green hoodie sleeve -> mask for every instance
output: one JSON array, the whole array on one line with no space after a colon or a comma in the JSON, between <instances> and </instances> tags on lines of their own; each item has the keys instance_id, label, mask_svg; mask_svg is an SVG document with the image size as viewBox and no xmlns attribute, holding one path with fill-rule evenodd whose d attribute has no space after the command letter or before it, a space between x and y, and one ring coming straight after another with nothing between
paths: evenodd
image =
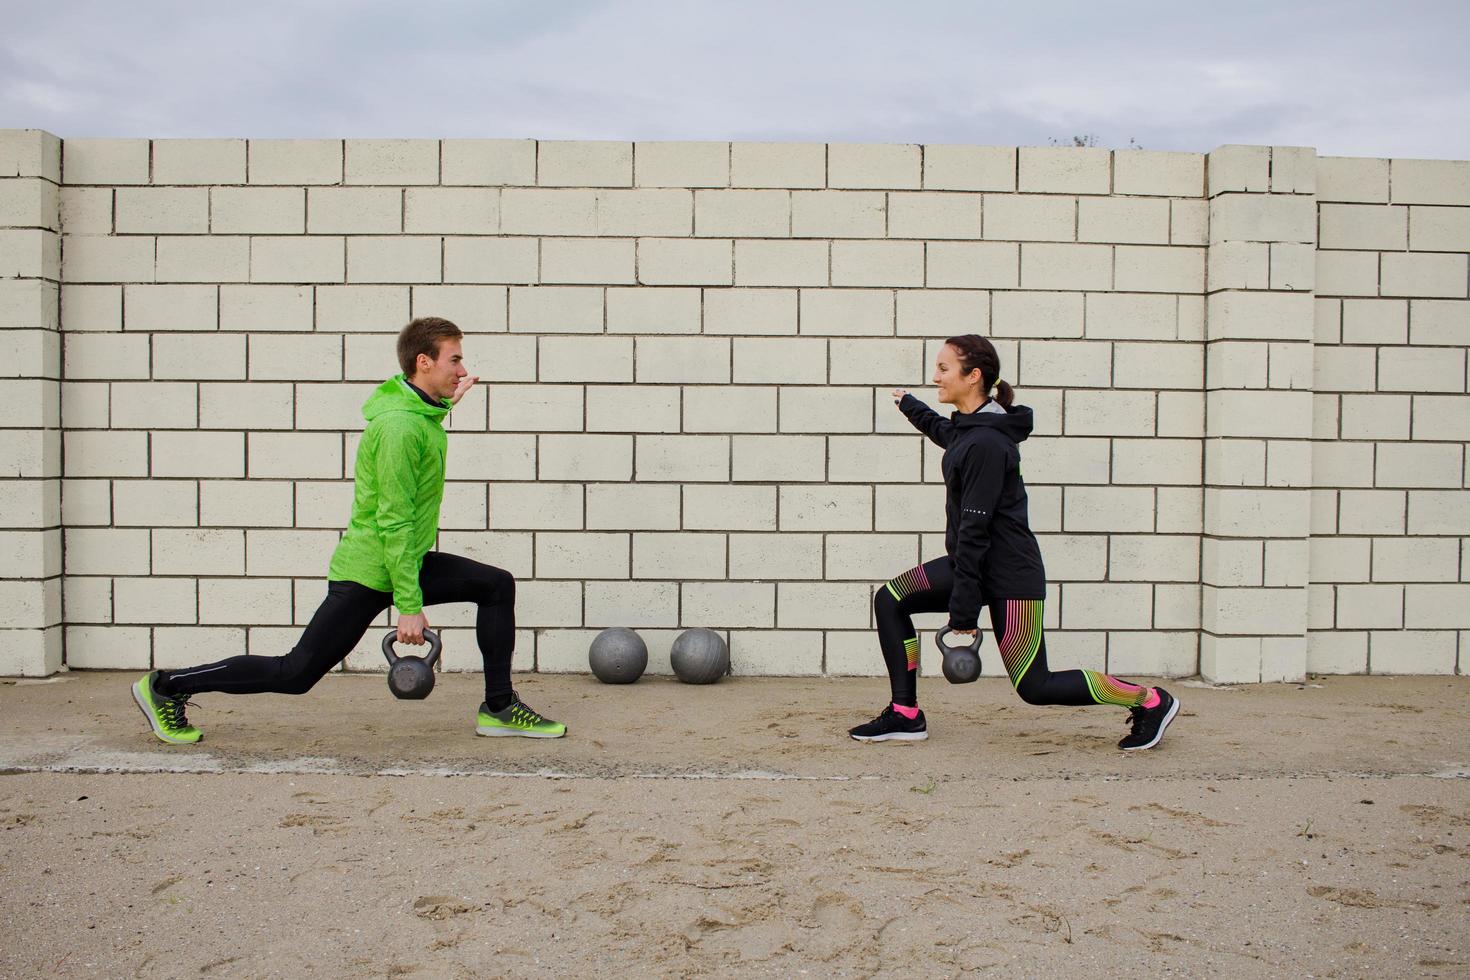
<instances>
[{"instance_id":1,"label":"green hoodie sleeve","mask_svg":"<svg viewBox=\"0 0 1470 980\"><path fill-rule=\"evenodd\" d=\"M423 552L416 549L413 543L419 468L426 449L422 433L413 425L387 425L382 432L375 459L378 494L376 529L382 540L384 561L392 586L394 604L401 614L410 615L421 612L423 603L419 580Z\"/></svg>"}]
</instances>

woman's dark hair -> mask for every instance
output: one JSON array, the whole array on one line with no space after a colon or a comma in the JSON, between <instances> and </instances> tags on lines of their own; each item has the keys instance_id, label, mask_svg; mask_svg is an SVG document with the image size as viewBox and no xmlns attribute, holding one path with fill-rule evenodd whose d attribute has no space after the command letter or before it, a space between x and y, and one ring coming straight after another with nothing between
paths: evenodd
<instances>
[{"instance_id":1,"label":"woman's dark hair","mask_svg":"<svg viewBox=\"0 0 1470 980\"><path fill-rule=\"evenodd\" d=\"M399 362L406 378L412 378L415 374L417 356L422 353L433 359L437 359L442 340L460 339L464 336L459 328L449 320L437 317L423 317L412 320L399 334L397 348Z\"/></svg>"},{"instance_id":2,"label":"woman's dark hair","mask_svg":"<svg viewBox=\"0 0 1470 980\"><path fill-rule=\"evenodd\" d=\"M1003 407L1009 409L1014 401L1014 392L1010 385L1000 379L1000 363L997 351L989 340L978 335L970 334L950 337L945 343L956 350L964 374L976 369L980 369L982 394L988 394L991 388L995 388L995 400Z\"/></svg>"}]
</instances>

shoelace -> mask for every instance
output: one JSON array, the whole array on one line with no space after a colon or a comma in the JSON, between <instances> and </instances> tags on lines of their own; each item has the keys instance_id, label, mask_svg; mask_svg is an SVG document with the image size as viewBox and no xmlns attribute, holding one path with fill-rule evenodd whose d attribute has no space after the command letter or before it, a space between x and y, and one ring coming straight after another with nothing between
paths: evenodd
<instances>
[{"instance_id":1,"label":"shoelace","mask_svg":"<svg viewBox=\"0 0 1470 980\"><path fill-rule=\"evenodd\" d=\"M1135 735L1139 734L1144 723L1146 710L1140 706L1129 709L1130 715L1130 734Z\"/></svg>"},{"instance_id":2,"label":"shoelace","mask_svg":"<svg viewBox=\"0 0 1470 980\"><path fill-rule=\"evenodd\" d=\"M158 706L158 711L166 727L173 729L188 727L188 721L186 715L186 707L193 704L185 698L166 698Z\"/></svg>"}]
</instances>

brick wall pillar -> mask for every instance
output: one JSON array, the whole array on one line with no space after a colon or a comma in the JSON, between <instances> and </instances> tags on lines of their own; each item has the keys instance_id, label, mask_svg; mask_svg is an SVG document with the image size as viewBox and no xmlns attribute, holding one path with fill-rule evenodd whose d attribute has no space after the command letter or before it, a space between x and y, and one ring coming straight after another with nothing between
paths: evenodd
<instances>
[{"instance_id":1,"label":"brick wall pillar","mask_svg":"<svg viewBox=\"0 0 1470 980\"><path fill-rule=\"evenodd\" d=\"M0 567L0 675L47 675L62 668L62 637L60 491L61 477L59 315L58 287L60 260L59 221L60 143L56 136L37 130L0 130L0 405L0 553L6 556Z\"/></svg>"},{"instance_id":2,"label":"brick wall pillar","mask_svg":"<svg viewBox=\"0 0 1470 980\"><path fill-rule=\"evenodd\" d=\"M1308 551L1310 511L1316 214L1314 149L1286 147L1225 146L1208 155L1209 243L1207 266L1205 509L1201 572L1202 594L1201 673L1226 683L1301 679L1306 667Z\"/></svg>"}]
</instances>

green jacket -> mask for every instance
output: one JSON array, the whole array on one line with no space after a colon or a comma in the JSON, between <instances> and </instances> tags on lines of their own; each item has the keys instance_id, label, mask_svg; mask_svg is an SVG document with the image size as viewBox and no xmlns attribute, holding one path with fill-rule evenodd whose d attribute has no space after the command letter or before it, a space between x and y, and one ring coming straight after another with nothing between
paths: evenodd
<instances>
[{"instance_id":1,"label":"green jacket","mask_svg":"<svg viewBox=\"0 0 1470 980\"><path fill-rule=\"evenodd\" d=\"M419 582L420 563L435 541L444 486L447 437L441 423L451 406L436 407L428 404L398 375L380 385L362 407L368 422L357 451L352 518L331 559L328 579L353 581L378 591L393 592L393 602L402 615L420 613L423 603Z\"/></svg>"}]
</instances>

